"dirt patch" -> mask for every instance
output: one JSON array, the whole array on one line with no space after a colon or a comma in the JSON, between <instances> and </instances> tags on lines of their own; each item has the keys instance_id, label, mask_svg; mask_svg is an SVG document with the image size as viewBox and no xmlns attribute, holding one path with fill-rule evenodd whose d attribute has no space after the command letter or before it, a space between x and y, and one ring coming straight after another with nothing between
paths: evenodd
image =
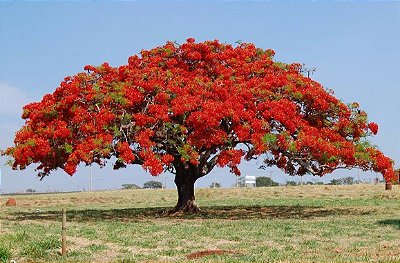
<instances>
[{"instance_id":1,"label":"dirt patch","mask_svg":"<svg viewBox=\"0 0 400 263\"><path fill-rule=\"evenodd\" d=\"M9 198L5 204L7 206L16 206L16 200L13 198Z\"/></svg>"},{"instance_id":2,"label":"dirt patch","mask_svg":"<svg viewBox=\"0 0 400 263\"><path fill-rule=\"evenodd\" d=\"M232 254L236 255L240 255L241 253L231 250L203 250L205 251L200 251L189 254L185 257L190 260L204 257L214 255Z\"/></svg>"}]
</instances>

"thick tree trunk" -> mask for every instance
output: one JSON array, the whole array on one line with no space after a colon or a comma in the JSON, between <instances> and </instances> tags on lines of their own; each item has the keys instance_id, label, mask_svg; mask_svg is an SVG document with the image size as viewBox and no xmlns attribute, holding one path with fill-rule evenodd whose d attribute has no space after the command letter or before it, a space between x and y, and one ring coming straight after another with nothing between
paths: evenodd
<instances>
[{"instance_id":1,"label":"thick tree trunk","mask_svg":"<svg viewBox=\"0 0 400 263\"><path fill-rule=\"evenodd\" d=\"M177 173L176 173L174 181L177 187L178 195L178 201L176 205L170 212L174 213L177 212L190 212L194 213L200 211L195 201L194 183L198 178L197 172L192 169L177 169Z\"/></svg>"}]
</instances>

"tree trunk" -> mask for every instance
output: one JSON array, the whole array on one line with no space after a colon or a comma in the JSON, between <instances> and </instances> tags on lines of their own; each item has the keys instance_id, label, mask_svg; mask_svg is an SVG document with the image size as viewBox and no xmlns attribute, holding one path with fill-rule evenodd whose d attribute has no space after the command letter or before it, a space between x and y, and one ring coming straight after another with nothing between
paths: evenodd
<instances>
[{"instance_id":1,"label":"tree trunk","mask_svg":"<svg viewBox=\"0 0 400 263\"><path fill-rule=\"evenodd\" d=\"M198 177L197 172L192 169L186 168L188 169L177 169L174 181L177 187L178 195L178 201L176 205L170 212L174 213L177 212L190 212L194 213L200 211L195 201L194 184Z\"/></svg>"}]
</instances>

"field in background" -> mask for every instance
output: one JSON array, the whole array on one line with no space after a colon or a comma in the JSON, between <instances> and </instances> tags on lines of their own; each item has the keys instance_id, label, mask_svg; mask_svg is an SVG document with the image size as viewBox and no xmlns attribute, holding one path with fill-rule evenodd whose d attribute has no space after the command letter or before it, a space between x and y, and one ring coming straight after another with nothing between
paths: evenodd
<instances>
[{"instance_id":1,"label":"field in background","mask_svg":"<svg viewBox=\"0 0 400 263\"><path fill-rule=\"evenodd\" d=\"M197 200L203 212L195 215L168 216L162 213L176 203L176 194L175 190L129 190L58 194L45 194L13 196L17 202L17 207L4 207L9 196L0 196L0 261L14 259L18 262L50 262L90 261L99 262L174 261L213 262L217 261L234 262L264 262L268 261L299 262L400 262L400 186L394 186L392 191L384 191L384 185L365 185L335 186L320 185L288 187L213 189L199 189L196 193ZM68 253L66 257L60 256L61 211L63 207L67 208L67 235Z\"/></svg>"}]
</instances>

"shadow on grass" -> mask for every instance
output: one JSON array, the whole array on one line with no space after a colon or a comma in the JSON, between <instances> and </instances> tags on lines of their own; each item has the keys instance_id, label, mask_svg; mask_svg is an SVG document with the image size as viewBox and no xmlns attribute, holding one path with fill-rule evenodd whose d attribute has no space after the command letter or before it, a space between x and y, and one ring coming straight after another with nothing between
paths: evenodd
<instances>
[{"instance_id":1,"label":"shadow on grass","mask_svg":"<svg viewBox=\"0 0 400 263\"><path fill-rule=\"evenodd\" d=\"M105 210L100 209L80 210L71 210L67 211L68 221L83 222L88 222L100 220L105 221L126 221L152 219L158 218L193 219L227 219L231 220L252 219L307 219L319 217L324 217L336 215L367 215L374 212L368 211L363 211L347 208L330 208L306 206L218 206L216 207L203 207L201 212L193 214L170 215L164 212L171 208L169 207L141 208L111 209ZM54 220L59 221L61 217L61 211L45 211L41 212L17 212L10 215L9 220L19 221L24 220Z\"/></svg>"},{"instance_id":2,"label":"shadow on grass","mask_svg":"<svg viewBox=\"0 0 400 263\"><path fill-rule=\"evenodd\" d=\"M384 225L388 225L398 228L400 231L400 219L386 219L388 220L384 220L378 221L378 224Z\"/></svg>"}]
</instances>

